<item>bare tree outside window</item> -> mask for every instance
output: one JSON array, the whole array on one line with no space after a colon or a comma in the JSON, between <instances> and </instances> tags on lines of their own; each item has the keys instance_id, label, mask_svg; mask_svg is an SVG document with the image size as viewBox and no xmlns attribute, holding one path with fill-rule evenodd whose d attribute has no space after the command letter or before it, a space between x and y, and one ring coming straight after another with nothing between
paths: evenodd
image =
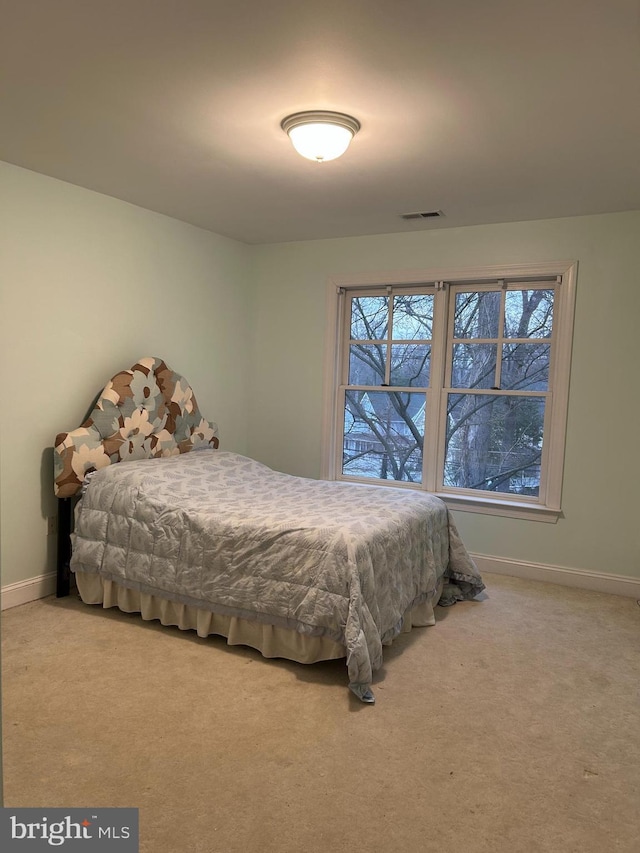
<instances>
[{"instance_id":1,"label":"bare tree outside window","mask_svg":"<svg viewBox=\"0 0 640 853\"><path fill-rule=\"evenodd\" d=\"M537 496L539 491L545 408L545 398L533 394L548 389L550 346L544 342L552 332L553 289L519 289L472 292L455 292L454 325L452 348L451 389L467 389L465 393L448 393L446 442L443 485L467 489ZM502 392L493 395L486 390Z\"/></svg>"},{"instance_id":2,"label":"bare tree outside window","mask_svg":"<svg viewBox=\"0 0 640 853\"><path fill-rule=\"evenodd\" d=\"M452 288L448 305L453 318L447 340L447 366L444 387L447 395L442 480L444 487L538 496L547 393L549 385L554 288L511 286L504 288ZM351 297L348 379L345 393L342 474L359 477L422 483L426 417L431 381L434 310L434 294L418 293Z\"/></svg>"},{"instance_id":3,"label":"bare tree outside window","mask_svg":"<svg viewBox=\"0 0 640 853\"><path fill-rule=\"evenodd\" d=\"M351 301L348 390L345 399L342 473L358 476L420 483L422 479L422 461L424 442L426 395L424 390L429 384L433 311L433 294L412 294L383 297L355 297Z\"/></svg>"}]
</instances>

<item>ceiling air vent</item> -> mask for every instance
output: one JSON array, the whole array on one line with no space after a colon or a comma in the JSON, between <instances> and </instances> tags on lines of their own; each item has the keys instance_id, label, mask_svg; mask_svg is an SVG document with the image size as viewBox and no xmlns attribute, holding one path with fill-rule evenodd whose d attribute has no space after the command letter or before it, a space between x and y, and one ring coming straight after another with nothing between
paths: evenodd
<instances>
[{"instance_id":1,"label":"ceiling air vent","mask_svg":"<svg viewBox=\"0 0 640 853\"><path fill-rule=\"evenodd\" d=\"M434 211L420 212L416 212L401 214L400 217L404 220L421 220L425 219L438 218L444 215L441 210L436 210Z\"/></svg>"}]
</instances>

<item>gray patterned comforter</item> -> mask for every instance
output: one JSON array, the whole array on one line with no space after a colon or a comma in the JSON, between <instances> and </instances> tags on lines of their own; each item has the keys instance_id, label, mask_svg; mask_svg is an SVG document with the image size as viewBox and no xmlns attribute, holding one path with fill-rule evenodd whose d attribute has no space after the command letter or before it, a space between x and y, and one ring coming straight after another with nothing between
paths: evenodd
<instances>
[{"instance_id":1,"label":"gray patterned comforter","mask_svg":"<svg viewBox=\"0 0 640 853\"><path fill-rule=\"evenodd\" d=\"M445 581L444 604L476 596L485 586L465 549L444 503L429 494L410 490L304 479L276 472L251 459L229 452L205 450L168 458L136 461L107 467L92 473L77 510L71 567L73 571L95 572L121 585L220 613L244 617L334 639L345 647L351 689L364 701L374 701L370 688L373 672L382 665L382 646L399 632L405 612L432 596L442 577Z\"/></svg>"}]
</instances>

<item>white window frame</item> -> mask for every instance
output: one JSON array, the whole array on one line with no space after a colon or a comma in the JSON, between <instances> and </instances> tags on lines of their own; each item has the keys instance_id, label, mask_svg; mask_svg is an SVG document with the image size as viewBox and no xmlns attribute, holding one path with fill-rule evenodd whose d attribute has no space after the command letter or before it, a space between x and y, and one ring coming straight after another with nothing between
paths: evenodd
<instances>
[{"instance_id":1,"label":"white window frame","mask_svg":"<svg viewBox=\"0 0 640 853\"><path fill-rule=\"evenodd\" d=\"M423 270L395 271L332 276L327 283L324 369L321 478L329 480L341 480L394 487L426 490L438 496L453 509L540 521L554 522L560 517L566 431L577 268L577 261L553 261L540 263ZM435 288L434 327L443 325L447 309L448 285L491 285L506 280L511 284L534 282L555 277L558 284L554 300L553 351L549 380L552 398L546 412L540 494L538 498L507 495L489 497L487 493L435 490L436 476L443 463L446 406L441 405L439 423L428 422L424 431L436 436L434 441L425 442L428 476L421 485L342 476L342 448L338 443L344 413L338 402L342 400L341 389L344 385L344 366L342 362L342 347L346 321L341 294L346 290L369 290L373 288L423 285ZM433 378L431 393L447 394L444 384L446 354L444 346L432 351L431 373Z\"/></svg>"}]
</instances>

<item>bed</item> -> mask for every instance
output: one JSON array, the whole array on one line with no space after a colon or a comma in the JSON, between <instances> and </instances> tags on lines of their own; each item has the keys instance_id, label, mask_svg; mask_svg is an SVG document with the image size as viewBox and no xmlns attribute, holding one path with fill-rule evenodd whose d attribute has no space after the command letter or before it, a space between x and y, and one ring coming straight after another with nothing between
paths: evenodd
<instances>
[{"instance_id":1,"label":"bed","mask_svg":"<svg viewBox=\"0 0 640 853\"><path fill-rule=\"evenodd\" d=\"M54 490L60 501L58 595L68 594L70 572L74 574L82 601L142 614L143 618L198 631L198 635L221 634L231 644L247 644L268 657L281 657L305 663L345 657L350 689L361 701L373 703L372 675L382 664L383 647L414 626L435 624L433 606L473 598L485 587L443 502L427 493L405 489L313 480L280 473L250 458L219 449L217 426L203 417L190 384L158 358L145 358L110 379L81 427L55 438Z\"/></svg>"}]
</instances>

